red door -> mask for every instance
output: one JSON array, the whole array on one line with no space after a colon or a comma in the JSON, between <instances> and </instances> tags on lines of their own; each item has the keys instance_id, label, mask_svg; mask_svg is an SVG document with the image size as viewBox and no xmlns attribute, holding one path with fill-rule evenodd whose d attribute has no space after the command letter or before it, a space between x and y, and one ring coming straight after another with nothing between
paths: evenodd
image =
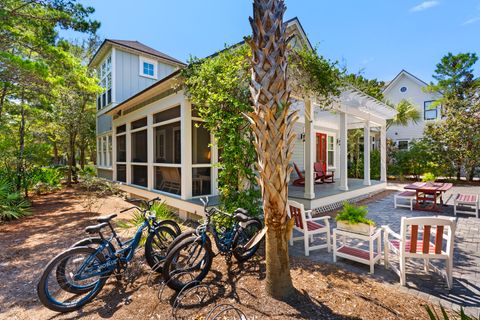
<instances>
[{"instance_id":1,"label":"red door","mask_svg":"<svg viewBox=\"0 0 480 320\"><path fill-rule=\"evenodd\" d=\"M327 135L323 133L317 133L316 135L317 153L316 158L316 162L318 162L322 163L323 169L325 173L327 168L327 166L326 168L327 158Z\"/></svg>"}]
</instances>

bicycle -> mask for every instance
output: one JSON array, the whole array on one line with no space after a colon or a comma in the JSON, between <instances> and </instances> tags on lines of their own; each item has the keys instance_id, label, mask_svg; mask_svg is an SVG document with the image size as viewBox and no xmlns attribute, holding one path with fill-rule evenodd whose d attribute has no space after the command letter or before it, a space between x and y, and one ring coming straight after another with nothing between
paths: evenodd
<instances>
[{"instance_id":1,"label":"bicycle","mask_svg":"<svg viewBox=\"0 0 480 320\"><path fill-rule=\"evenodd\" d=\"M165 259L163 267L163 275L164 283L172 289L178 291L200 282L205 278L210 270L214 256L212 248L212 242L208 234L212 235L220 254L227 256L228 259L233 255L238 262L243 262L251 258L256 252L263 237L262 232L263 226L259 219L249 216L247 211L239 208L232 214L224 212L214 207L208 210L208 197L206 200L202 199L206 218L204 223L197 227L195 231L187 234L184 239L179 242L174 241L167 251L167 256ZM214 223L212 223L212 218L216 213L232 219L233 223L230 227L222 229L218 231ZM261 235L259 240L257 235Z\"/></svg>"},{"instance_id":2,"label":"bicycle","mask_svg":"<svg viewBox=\"0 0 480 320\"><path fill-rule=\"evenodd\" d=\"M37 286L37 291L40 301L48 308L54 311L65 312L77 310L93 299L101 290L110 276L115 273L118 279L128 267L128 263L132 260L141 240L143 231L147 229L152 246L145 249L145 256L148 262L148 255L152 261L159 260L163 261L168 245L178 234L176 227L180 230L174 221L157 221L155 216L149 210L156 198L149 201L130 199L131 202L139 202L145 205L146 209L141 209L137 206L123 210L123 212L136 208L140 210L144 221L138 228L134 236L122 243L110 221L118 215L114 214L96 219L101 223L84 229L89 234L99 233L99 237L85 239L78 242L67 250L53 258L47 265ZM101 231L108 226L112 235L106 239ZM113 243L113 238L117 242L118 250ZM152 245L156 245L158 250L154 252ZM155 262L154 267L159 263Z\"/></svg>"}]
</instances>

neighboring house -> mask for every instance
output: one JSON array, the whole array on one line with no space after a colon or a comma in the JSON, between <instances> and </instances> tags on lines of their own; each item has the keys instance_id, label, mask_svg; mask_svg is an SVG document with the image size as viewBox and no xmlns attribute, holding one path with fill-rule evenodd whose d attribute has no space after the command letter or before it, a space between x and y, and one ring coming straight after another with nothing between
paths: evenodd
<instances>
[{"instance_id":1,"label":"neighboring house","mask_svg":"<svg viewBox=\"0 0 480 320\"><path fill-rule=\"evenodd\" d=\"M211 135L202 125L202 120L189 101L182 88L178 68L184 66L181 62L135 42L106 40L91 63L92 67L99 67L103 85L107 91L99 97L98 126L99 146L98 175L118 182L124 191L147 198L160 195L168 204L179 209L181 214L192 213L199 215L203 213L198 197L207 195L214 197L218 194L217 182L218 168L214 165L218 159L218 152ZM315 104L315 97L304 100L294 94L295 101L293 109L299 109L300 119L295 128L297 135L293 160L305 176L305 187L291 187L290 196L305 204L307 208L318 208L361 196L384 189L386 185L386 120L393 117L396 113L393 109L354 88L345 89L328 111L322 110ZM373 130L381 133L381 181L371 181L369 157L364 161L366 178L358 181L348 180L347 159L347 131L362 127L368 137ZM285 22L294 46L310 45L298 18ZM325 170L335 171L336 182L332 184L314 185L313 163L321 160ZM111 73L112 82L104 83L104 72ZM370 154L371 144L365 144L366 154ZM154 63L152 76L151 67L144 62ZM105 60L108 65L103 72ZM109 100L109 89L112 96Z\"/></svg>"},{"instance_id":2,"label":"neighboring house","mask_svg":"<svg viewBox=\"0 0 480 320\"><path fill-rule=\"evenodd\" d=\"M430 122L440 120L442 116L440 106L434 107L433 102L441 98L441 94L437 92L426 92L425 88L429 85L417 77L406 71L402 70L392 81L388 83L383 92L385 99L390 102L396 105L402 100L406 100L413 104L419 110L421 117L417 123L409 123L407 127L392 125L387 132L387 137L392 140L399 149L408 149L411 141L423 138L425 126Z\"/></svg>"}]
</instances>

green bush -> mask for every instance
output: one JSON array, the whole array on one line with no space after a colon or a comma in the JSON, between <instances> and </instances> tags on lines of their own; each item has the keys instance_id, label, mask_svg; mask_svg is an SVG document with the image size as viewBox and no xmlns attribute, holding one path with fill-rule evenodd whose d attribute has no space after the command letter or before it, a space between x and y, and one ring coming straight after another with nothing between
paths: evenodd
<instances>
[{"instance_id":1,"label":"green bush","mask_svg":"<svg viewBox=\"0 0 480 320\"><path fill-rule=\"evenodd\" d=\"M80 169L79 174L79 175L81 178L90 177L94 177L98 174L97 173L96 169L94 165L87 165L83 168L85 169Z\"/></svg>"},{"instance_id":2,"label":"green bush","mask_svg":"<svg viewBox=\"0 0 480 320\"><path fill-rule=\"evenodd\" d=\"M435 182L436 178L434 174L429 172L423 175L422 180L424 182Z\"/></svg>"},{"instance_id":3,"label":"green bush","mask_svg":"<svg viewBox=\"0 0 480 320\"><path fill-rule=\"evenodd\" d=\"M30 203L25 199L22 196L19 192L15 191L14 181L5 176L0 179L0 220L11 220L18 219L31 213L29 209Z\"/></svg>"},{"instance_id":4,"label":"green bush","mask_svg":"<svg viewBox=\"0 0 480 320\"><path fill-rule=\"evenodd\" d=\"M433 308L429 306L425 306L427 312L430 320L456 320L454 319L463 320L475 320L475 318L469 316L465 314L463 307L461 307L460 311L456 312L457 317L453 318L449 317L444 307L440 305L441 315L441 316L438 315L434 308ZM479 320L480 320L480 318L476 318Z\"/></svg>"},{"instance_id":5,"label":"green bush","mask_svg":"<svg viewBox=\"0 0 480 320\"><path fill-rule=\"evenodd\" d=\"M357 206L353 204L347 203L349 202L344 202L342 210L338 213L336 217L336 221L341 221L345 222L349 224L354 224L363 223L371 225L375 225L374 221L366 218L368 211L366 206Z\"/></svg>"},{"instance_id":6,"label":"green bush","mask_svg":"<svg viewBox=\"0 0 480 320\"><path fill-rule=\"evenodd\" d=\"M122 193L115 184L107 180L103 179L93 176L84 176L80 184L80 188L88 192L94 193L97 197L101 197L115 195L119 195Z\"/></svg>"},{"instance_id":7,"label":"green bush","mask_svg":"<svg viewBox=\"0 0 480 320\"><path fill-rule=\"evenodd\" d=\"M64 174L62 169L57 167L41 167L43 168L38 168L32 172L30 179L30 183L33 185L32 188L35 193L40 194L50 192L52 192L61 188L61 179L63 178Z\"/></svg>"}]
</instances>

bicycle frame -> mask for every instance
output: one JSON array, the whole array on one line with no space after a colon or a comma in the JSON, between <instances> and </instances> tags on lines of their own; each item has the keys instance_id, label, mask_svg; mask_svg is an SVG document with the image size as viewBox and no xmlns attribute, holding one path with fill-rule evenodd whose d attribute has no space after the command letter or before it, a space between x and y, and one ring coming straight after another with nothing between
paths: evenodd
<instances>
[{"instance_id":1,"label":"bicycle frame","mask_svg":"<svg viewBox=\"0 0 480 320\"><path fill-rule=\"evenodd\" d=\"M202 243L207 242L206 237L208 237L208 233L212 234L215 243L217 247L221 253L227 253L232 250L233 240L236 233L240 230L241 226L239 222L235 222L232 229L227 230L230 234L230 238L228 238L226 242L222 239L220 239L219 233L216 229L216 227L212 224L211 219L211 215L207 215L207 219L206 222L197 228L197 235L202 238ZM231 217L231 215L221 211L217 209L216 212Z\"/></svg>"}]
</instances>

